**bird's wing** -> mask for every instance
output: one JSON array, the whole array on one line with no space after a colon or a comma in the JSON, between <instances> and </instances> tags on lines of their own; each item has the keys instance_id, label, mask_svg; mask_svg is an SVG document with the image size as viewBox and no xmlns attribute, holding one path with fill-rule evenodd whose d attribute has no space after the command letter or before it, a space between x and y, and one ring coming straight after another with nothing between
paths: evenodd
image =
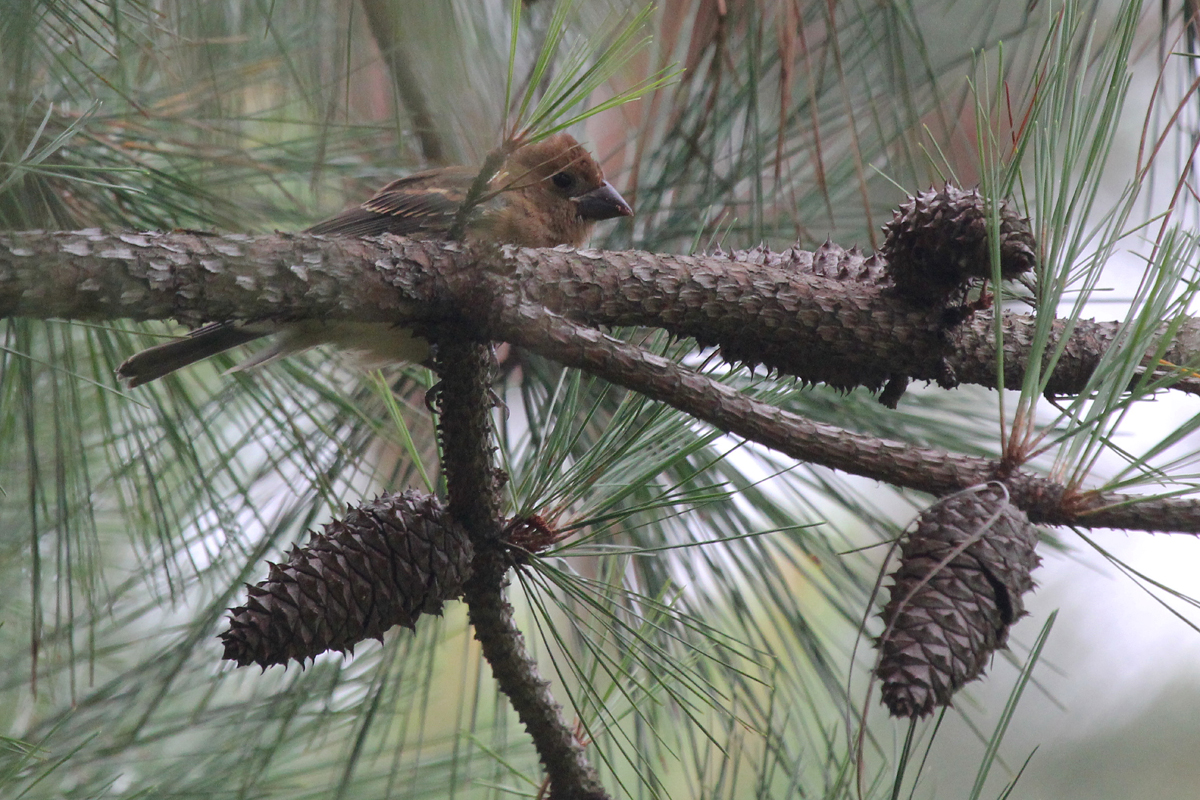
<instances>
[{"instance_id":1,"label":"bird's wing","mask_svg":"<svg viewBox=\"0 0 1200 800\"><path fill-rule=\"evenodd\" d=\"M391 182L363 204L307 229L307 233L330 235L357 236L379 235L385 233L404 235L446 230L450 227L474 175L470 169L444 168L419 173Z\"/></svg>"}]
</instances>

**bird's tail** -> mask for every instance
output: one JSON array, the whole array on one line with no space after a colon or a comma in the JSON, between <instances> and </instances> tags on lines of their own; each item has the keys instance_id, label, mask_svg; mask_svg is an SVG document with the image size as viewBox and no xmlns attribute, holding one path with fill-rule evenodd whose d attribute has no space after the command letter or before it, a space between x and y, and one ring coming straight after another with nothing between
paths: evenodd
<instances>
[{"instance_id":1,"label":"bird's tail","mask_svg":"<svg viewBox=\"0 0 1200 800\"><path fill-rule=\"evenodd\" d=\"M130 388L155 380L191 364L266 335L271 330L228 322L220 322L204 326L192 332L186 337L146 349L129 358L118 367L117 374Z\"/></svg>"}]
</instances>

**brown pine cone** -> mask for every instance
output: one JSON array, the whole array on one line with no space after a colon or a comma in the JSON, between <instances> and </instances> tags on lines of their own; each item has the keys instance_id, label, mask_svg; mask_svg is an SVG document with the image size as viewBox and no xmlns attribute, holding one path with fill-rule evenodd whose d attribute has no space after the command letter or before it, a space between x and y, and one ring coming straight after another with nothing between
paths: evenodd
<instances>
[{"instance_id":1,"label":"brown pine cone","mask_svg":"<svg viewBox=\"0 0 1200 800\"><path fill-rule=\"evenodd\" d=\"M240 667L254 662L265 668L292 659L302 662L328 650L346 651L367 638L381 639L384 632L397 624L412 628L421 613L440 614L444 602L459 596L470 567L472 550L464 531L451 521L438 499L411 490L398 494L385 494L357 508L349 508L344 518L330 523L303 548L294 546L284 564L270 564L268 579L248 588L247 604L230 610L230 628L220 635L225 647L224 658L237 662Z\"/></svg>"},{"instance_id":2,"label":"brown pine cone","mask_svg":"<svg viewBox=\"0 0 1200 800\"><path fill-rule=\"evenodd\" d=\"M916 530L901 542L901 562L894 572L890 598L881 616L888 628L876 643L882 654L875 673L882 682L883 701L895 717L927 716L937 706L948 705L958 688L980 676L996 648L1005 646L1010 625L1025 614L1022 596L1034 586L1030 573L1041 561L1036 552L1037 532L1024 513L1009 503L1007 492L1000 483L989 483L944 498L922 513Z\"/></svg>"},{"instance_id":3,"label":"brown pine cone","mask_svg":"<svg viewBox=\"0 0 1200 800\"><path fill-rule=\"evenodd\" d=\"M887 260L887 270L899 294L919 305L932 306L949 301L957 291L964 292L972 279L990 279L992 272L988 233L990 216L987 200L976 190L963 190L948 184L938 193L931 189L905 201L884 228L886 239L881 251ZM1035 267L1036 244L1027 218L1021 218L1005 200L999 210L1000 256L1001 277L1007 281L1016 278Z\"/></svg>"}]
</instances>

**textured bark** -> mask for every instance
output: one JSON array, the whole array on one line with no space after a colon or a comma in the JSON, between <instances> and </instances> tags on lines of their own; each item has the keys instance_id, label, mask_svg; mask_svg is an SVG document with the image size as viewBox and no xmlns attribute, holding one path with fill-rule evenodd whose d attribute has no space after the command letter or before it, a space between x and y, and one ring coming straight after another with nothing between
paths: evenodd
<instances>
[{"instance_id":1,"label":"textured bark","mask_svg":"<svg viewBox=\"0 0 1200 800\"><path fill-rule=\"evenodd\" d=\"M32 232L0 235L0 316L102 320L172 318L190 327L215 319L313 319L418 323L457 316L478 322L481 335L489 304L528 298L590 325L644 325L720 347L731 360L758 362L805 381L877 389L896 376L942 382L949 373L962 383L995 384L996 358L991 313L980 313L948 331L940 311L919 308L891 295L877 279L881 263L830 245L812 254L796 250L783 267L713 256L672 256L638 252L506 249L480 254L452 244L391 238L366 240L324 238L300 235L220 236L183 232L168 234L88 231L55 233ZM1077 394L1116 333L1118 323L1083 321L1074 330L1047 390L1055 394ZM1009 389L1021 386L1035 323L1030 315L1004 314L1005 384ZM1177 335L1164 359L1181 366L1200 361L1200 322L1188 322ZM1200 380L1188 378L1174 386L1178 389L1200 394Z\"/></svg>"},{"instance_id":2,"label":"textured bark","mask_svg":"<svg viewBox=\"0 0 1200 800\"><path fill-rule=\"evenodd\" d=\"M679 409L722 430L759 443L797 459L940 496L1001 477L1009 489L1011 501L1037 523L1083 527L1200 533L1200 501L1183 498L1144 499L1115 492L1070 494L1059 484L1026 472L1006 469L996 461L868 436L811 420L755 399L709 377L590 328L581 326L529 303L505 309L496 320L496 330L508 340L568 366L579 368Z\"/></svg>"},{"instance_id":3,"label":"textured bark","mask_svg":"<svg viewBox=\"0 0 1200 800\"><path fill-rule=\"evenodd\" d=\"M940 381L949 370L959 381L993 385L996 368L991 316L983 312L948 331L940 312L919 309L888 293L879 261L829 245L813 253L794 251L733 260L719 256L663 256L646 253L504 248L471 252L458 245L387 237L369 240L280 235L260 237L84 232L34 233L0 235L0 315L89 319L178 319L189 326L208 319L312 318L400 323L431 331L449 319L467 339L505 339L659 399L721 428L799 459L941 495L1000 476L1011 489L1013 502L1038 523L1200 533L1200 502L1171 498L1148 500L1112 493L1068 493L1063 486L980 459L869 437L813 422L754 400L699 374L607 337L588 325L649 325L718 345L731 358L758 361L807 381L827 381L836 385L877 387L898 376ZM1081 321L1072 333L1048 390L1061 395L1079 391L1117 332L1118 324ZM1007 387L1020 386L1035 320L1007 313L1003 320ZM1195 363L1200 352L1200 322L1184 323L1163 357L1176 365ZM1200 381L1189 377L1174 387L1200 393Z\"/></svg>"},{"instance_id":4,"label":"textured bark","mask_svg":"<svg viewBox=\"0 0 1200 800\"><path fill-rule=\"evenodd\" d=\"M412 242L396 251L372 241L277 234L272 236L214 235L190 232L159 233L103 232L96 229L61 233L24 233L0 235L0 315L74 319L176 320L190 328L213 319L322 319L390 322L407 314L435 313L435 309L413 305L394 285L436 268L437 257L453 258L452 246ZM385 270L374 266L381 259L386 259Z\"/></svg>"},{"instance_id":5,"label":"textured bark","mask_svg":"<svg viewBox=\"0 0 1200 800\"><path fill-rule=\"evenodd\" d=\"M523 635L513 620L513 608L504 597L503 584L507 566L496 551L493 550L475 558L472 578L466 583L464 597L469 607L469 619L499 687L509 699L533 741L550 782L549 800L606 800L609 796L600 784L596 774L549 688L550 683L540 677L536 662L528 655Z\"/></svg>"},{"instance_id":6,"label":"textured bark","mask_svg":"<svg viewBox=\"0 0 1200 800\"><path fill-rule=\"evenodd\" d=\"M503 591L508 565L501 540L504 532L499 492L502 475L494 466L490 416L493 405L489 376L493 360L489 347L471 341L471 329L449 324L432 330L436 365L441 381L436 390L441 415L439 426L451 516L465 529L474 549L472 576L462 587L469 618L499 688L507 696L534 743L550 782L550 800L604 800L608 798L559 706L528 653Z\"/></svg>"}]
</instances>

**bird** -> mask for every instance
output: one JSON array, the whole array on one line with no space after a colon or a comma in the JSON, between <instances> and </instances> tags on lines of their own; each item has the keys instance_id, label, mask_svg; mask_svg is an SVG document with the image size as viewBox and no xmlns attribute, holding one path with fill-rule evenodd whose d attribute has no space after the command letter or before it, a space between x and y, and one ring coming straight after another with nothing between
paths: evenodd
<instances>
[{"instance_id":1,"label":"bird","mask_svg":"<svg viewBox=\"0 0 1200 800\"><path fill-rule=\"evenodd\" d=\"M488 242L528 247L581 246L598 221L633 215L632 208L606 179L598 162L571 134L561 132L514 150L488 184L483 200L466 223L466 242ZM130 388L148 383L189 365L242 344L274 334L275 342L233 368L240 371L325 343L363 355L368 363L424 362L429 356L429 344L406 329L379 323L303 321L290 323L221 321L205 325L180 338L140 351L118 366L117 375ZM478 171L469 167L453 166L421 171L389 182L365 202L306 229L303 233L326 236L378 236L386 233L425 238L448 235Z\"/></svg>"}]
</instances>

